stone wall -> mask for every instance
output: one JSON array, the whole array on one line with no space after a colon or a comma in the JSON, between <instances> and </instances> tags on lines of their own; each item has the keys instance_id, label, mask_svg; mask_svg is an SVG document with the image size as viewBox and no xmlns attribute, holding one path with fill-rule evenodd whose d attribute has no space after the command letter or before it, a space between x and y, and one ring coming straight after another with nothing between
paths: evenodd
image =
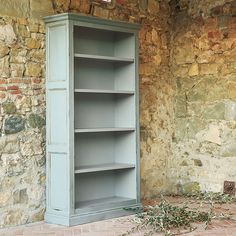
<instances>
[{"instance_id":1,"label":"stone wall","mask_svg":"<svg viewBox=\"0 0 236 236\"><path fill-rule=\"evenodd\" d=\"M28 20L21 18L0 17L0 118L0 226L16 225L40 220L43 216L45 204L45 152L44 148L45 126L45 114L44 63L45 43L44 26L36 20Z\"/></svg>"},{"instance_id":2,"label":"stone wall","mask_svg":"<svg viewBox=\"0 0 236 236\"><path fill-rule=\"evenodd\" d=\"M119 0L103 5L101 1L77 0L68 1L64 0L1 0L0 9L0 120L0 227L22 224L42 220L45 207L45 69L45 31L41 16L70 11L83 13L109 19L137 22L142 25L140 33L140 88L141 140L141 183L142 197L150 198L165 190L167 178L167 161L171 153L171 146L173 130L173 110L174 84L171 78L169 70L168 30L169 8L167 2L158 2L154 0Z\"/></svg>"},{"instance_id":3,"label":"stone wall","mask_svg":"<svg viewBox=\"0 0 236 236\"><path fill-rule=\"evenodd\" d=\"M222 191L224 179L236 181L236 56L236 0L200 0L196 1L182 0L114 0L110 3L103 3L99 0L1 0L0 11L0 148L0 227L22 224L42 220L45 208L45 32L42 16L65 12L78 12L103 18L141 23L140 37L140 106L141 146L141 198L150 198L162 193L179 193L200 190Z\"/></svg>"},{"instance_id":4,"label":"stone wall","mask_svg":"<svg viewBox=\"0 0 236 236\"><path fill-rule=\"evenodd\" d=\"M192 1L190 5L184 5L184 1L180 2L172 1L173 15L173 21L171 35L171 55L170 60L171 70L176 82L176 89L175 118L176 122L175 135L173 141L173 154L168 166L168 174L171 188L173 192L188 192L193 190L214 191L223 191L223 180L236 181L236 66L236 1L196 1Z\"/></svg>"}]
</instances>

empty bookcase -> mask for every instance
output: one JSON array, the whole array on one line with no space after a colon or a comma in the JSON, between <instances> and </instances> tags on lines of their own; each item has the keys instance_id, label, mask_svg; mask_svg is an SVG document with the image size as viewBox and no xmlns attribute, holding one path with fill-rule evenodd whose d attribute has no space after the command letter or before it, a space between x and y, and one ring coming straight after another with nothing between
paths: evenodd
<instances>
[{"instance_id":1,"label":"empty bookcase","mask_svg":"<svg viewBox=\"0 0 236 236\"><path fill-rule=\"evenodd\" d=\"M66 13L45 18L47 34L47 66L46 70L47 124L47 207L45 218L47 222L68 225L75 225L134 213L133 209L137 209L140 205L139 135L138 86L138 33L139 25L135 24L105 20L87 16Z\"/></svg>"}]
</instances>

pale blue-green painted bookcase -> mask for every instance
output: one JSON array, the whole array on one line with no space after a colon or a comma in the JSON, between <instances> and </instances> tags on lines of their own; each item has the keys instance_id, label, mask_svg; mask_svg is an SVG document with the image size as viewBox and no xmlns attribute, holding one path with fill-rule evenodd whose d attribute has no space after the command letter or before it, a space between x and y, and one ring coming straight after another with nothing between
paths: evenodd
<instances>
[{"instance_id":1,"label":"pale blue-green painted bookcase","mask_svg":"<svg viewBox=\"0 0 236 236\"><path fill-rule=\"evenodd\" d=\"M138 35L139 25L129 23L112 21L75 14L65 13L45 18L46 26L46 82L47 144L47 206L45 217L46 222L67 225L75 225L134 213L133 209L140 207L140 178L139 155L138 66Z\"/></svg>"}]
</instances>

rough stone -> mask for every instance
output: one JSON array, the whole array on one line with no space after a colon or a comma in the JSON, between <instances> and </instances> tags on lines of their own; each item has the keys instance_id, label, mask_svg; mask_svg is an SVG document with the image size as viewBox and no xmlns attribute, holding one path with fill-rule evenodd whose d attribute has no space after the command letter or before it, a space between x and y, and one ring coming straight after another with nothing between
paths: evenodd
<instances>
[{"instance_id":1,"label":"rough stone","mask_svg":"<svg viewBox=\"0 0 236 236\"><path fill-rule=\"evenodd\" d=\"M20 150L19 142L17 134L13 135L8 135L4 137L6 137L5 140L5 144L3 148L2 147L2 152L6 154L11 154L19 152Z\"/></svg>"},{"instance_id":2,"label":"rough stone","mask_svg":"<svg viewBox=\"0 0 236 236\"><path fill-rule=\"evenodd\" d=\"M30 0L30 17L33 18L40 19L45 16L52 15L54 14L53 5L52 6L52 1L39 0L35 1L36 0Z\"/></svg>"},{"instance_id":3,"label":"rough stone","mask_svg":"<svg viewBox=\"0 0 236 236\"><path fill-rule=\"evenodd\" d=\"M12 134L22 131L25 127L25 123L24 119L20 116L12 116L8 118L5 121L4 130L6 135L7 134Z\"/></svg>"},{"instance_id":4,"label":"rough stone","mask_svg":"<svg viewBox=\"0 0 236 236\"><path fill-rule=\"evenodd\" d=\"M181 117L186 117L187 115L187 103L186 96L185 94L183 95L179 95L176 97L176 101L175 112L176 117L180 118Z\"/></svg>"},{"instance_id":5,"label":"rough stone","mask_svg":"<svg viewBox=\"0 0 236 236\"><path fill-rule=\"evenodd\" d=\"M236 83L232 82L230 82L227 86L227 90L229 94L228 97L229 95L229 99L236 99Z\"/></svg>"},{"instance_id":6,"label":"rough stone","mask_svg":"<svg viewBox=\"0 0 236 236\"><path fill-rule=\"evenodd\" d=\"M19 154L15 153L17 154L2 154L2 157L3 163L6 167L6 175L7 177L11 177L13 178L22 175L25 171L25 164L24 166L22 158Z\"/></svg>"},{"instance_id":7,"label":"rough stone","mask_svg":"<svg viewBox=\"0 0 236 236\"><path fill-rule=\"evenodd\" d=\"M193 46L192 46L191 42L187 42L183 45L179 45L181 46L175 48L174 53L174 58L177 65L186 64L186 63L189 64L194 63L195 59L195 55Z\"/></svg>"},{"instance_id":8,"label":"rough stone","mask_svg":"<svg viewBox=\"0 0 236 236\"><path fill-rule=\"evenodd\" d=\"M77 1L73 0L71 3L71 4L70 8L74 9L78 11L79 9L79 11L84 13L87 14L89 13L90 9L90 2L86 1L80 1L80 4L78 8L79 1Z\"/></svg>"},{"instance_id":9,"label":"rough stone","mask_svg":"<svg viewBox=\"0 0 236 236\"><path fill-rule=\"evenodd\" d=\"M9 191L0 191L0 207L4 207L8 205L9 203L10 205L10 201L12 193Z\"/></svg>"},{"instance_id":10,"label":"rough stone","mask_svg":"<svg viewBox=\"0 0 236 236\"><path fill-rule=\"evenodd\" d=\"M199 64L195 63L193 64L192 64L188 72L188 74L190 77L199 75L199 70L198 65Z\"/></svg>"},{"instance_id":11,"label":"rough stone","mask_svg":"<svg viewBox=\"0 0 236 236\"><path fill-rule=\"evenodd\" d=\"M28 39L31 35L30 34L29 28L26 26L21 24L19 25L18 26L18 32L20 37L24 38L28 37Z\"/></svg>"},{"instance_id":12,"label":"rough stone","mask_svg":"<svg viewBox=\"0 0 236 236\"><path fill-rule=\"evenodd\" d=\"M40 77L42 73L42 70L40 66L36 63L35 63L30 62L26 64L25 76L36 77Z\"/></svg>"},{"instance_id":13,"label":"rough stone","mask_svg":"<svg viewBox=\"0 0 236 236\"><path fill-rule=\"evenodd\" d=\"M10 47L6 46L6 44L0 41L0 58L1 58L5 56L9 53L9 48Z\"/></svg>"},{"instance_id":14,"label":"rough stone","mask_svg":"<svg viewBox=\"0 0 236 236\"><path fill-rule=\"evenodd\" d=\"M223 157L236 157L236 140L233 140L229 142L223 145L222 144L221 155Z\"/></svg>"},{"instance_id":15,"label":"rough stone","mask_svg":"<svg viewBox=\"0 0 236 236\"><path fill-rule=\"evenodd\" d=\"M183 187L183 193L189 194L191 193L195 193L200 191L200 186L198 182L187 182L189 183L185 183L182 187Z\"/></svg>"},{"instance_id":16,"label":"rough stone","mask_svg":"<svg viewBox=\"0 0 236 236\"><path fill-rule=\"evenodd\" d=\"M194 159L194 164L195 166L199 166L199 167L203 166L202 161L198 159Z\"/></svg>"},{"instance_id":17,"label":"rough stone","mask_svg":"<svg viewBox=\"0 0 236 236\"><path fill-rule=\"evenodd\" d=\"M9 77L10 73L9 66L9 56L4 56L6 57L0 58L0 77Z\"/></svg>"},{"instance_id":18,"label":"rough stone","mask_svg":"<svg viewBox=\"0 0 236 236\"><path fill-rule=\"evenodd\" d=\"M28 119L29 125L33 128L42 128L46 123L44 119L40 116L37 114L30 114Z\"/></svg>"},{"instance_id":19,"label":"rough stone","mask_svg":"<svg viewBox=\"0 0 236 236\"><path fill-rule=\"evenodd\" d=\"M26 58L27 50L22 48L18 49L20 48L13 48L12 47L11 52L10 62L18 64L24 63L26 62Z\"/></svg>"},{"instance_id":20,"label":"rough stone","mask_svg":"<svg viewBox=\"0 0 236 236\"><path fill-rule=\"evenodd\" d=\"M197 135L198 140L203 141L207 141L215 144L220 145L222 144L221 135L220 136L221 131L219 126L216 124L212 124L210 123L206 130L202 129Z\"/></svg>"},{"instance_id":21,"label":"rough stone","mask_svg":"<svg viewBox=\"0 0 236 236\"><path fill-rule=\"evenodd\" d=\"M22 77L24 73L25 69L25 68L24 64L13 64L12 62L11 67L11 76L12 78L17 77Z\"/></svg>"},{"instance_id":22,"label":"rough stone","mask_svg":"<svg viewBox=\"0 0 236 236\"><path fill-rule=\"evenodd\" d=\"M44 218L45 209L44 208L39 211L32 215L32 222L35 222L42 221Z\"/></svg>"},{"instance_id":23,"label":"rough stone","mask_svg":"<svg viewBox=\"0 0 236 236\"><path fill-rule=\"evenodd\" d=\"M31 61L36 62L43 62L45 59L45 50L41 49L37 49L35 50L31 50L28 56Z\"/></svg>"},{"instance_id":24,"label":"rough stone","mask_svg":"<svg viewBox=\"0 0 236 236\"><path fill-rule=\"evenodd\" d=\"M41 44L40 40L34 39L36 38L26 38L25 43L27 48L28 47L30 49L39 49L41 46Z\"/></svg>"},{"instance_id":25,"label":"rough stone","mask_svg":"<svg viewBox=\"0 0 236 236\"><path fill-rule=\"evenodd\" d=\"M206 126L206 122L203 120L196 117L189 119L187 125L188 134L188 138L195 139L197 134L203 130ZM186 126L186 123L185 124Z\"/></svg>"},{"instance_id":26,"label":"rough stone","mask_svg":"<svg viewBox=\"0 0 236 236\"><path fill-rule=\"evenodd\" d=\"M217 74L218 72L218 68L219 68L218 64L201 64L200 69L201 76L202 75L206 75Z\"/></svg>"},{"instance_id":27,"label":"rough stone","mask_svg":"<svg viewBox=\"0 0 236 236\"><path fill-rule=\"evenodd\" d=\"M203 118L206 119L214 119L221 120L219 119L223 120L225 117L225 104L224 102L221 102L217 103L213 105L206 106L203 113Z\"/></svg>"},{"instance_id":28,"label":"rough stone","mask_svg":"<svg viewBox=\"0 0 236 236\"><path fill-rule=\"evenodd\" d=\"M14 31L12 25L7 25L1 26L0 24L0 40L4 41L7 44L5 45L10 45L15 43L17 39ZM2 4L1 5L2 7Z\"/></svg>"},{"instance_id":29,"label":"rough stone","mask_svg":"<svg viewBox=\"0 0 236 236\"><path fill-rule=\"evenodd\" d=\"M225 119L231 121L229 120L234 121L236 121L236 101L227 101L225 107L226 107L225 111L226 109L225 114Z\"/></svg>"},{"instance_id":30,"label":"rough stone","mask_svg":"<svg viewBox=\"0 0 236 236\"><path fill-rule=\"evenodd\" d=\"M25 187L24 189L16 190L13 194L14 205L15 204L27 204L28 202L28 197L27 190Z\"/></svg>"},{"instance_id":31,"label":"rough stone","mask_svg":"<svg viewBox=\"0 0 236 236\"><path fill-rule=\"evenodd\" d=\"M185 160L181 162L180 166L188 166L188 164Z\"/></svg>"},{"instance_id":32,"label":"rough stone","mask_svg":"<svg viewBox=\"0 0 236 236\"><path fill-rule=\"evenodd\" d=\"M99 17L104 18L108 18L109 16L109 10L108 9L104 9L99 6L95 6L94 9L93 15Z\"/></svg>"},{"instance_id":33,"label":"rough stone","mask_svg":"<svg viewBox=\"0 0 236 236\"><path fill-rule=\"evenodd\" d=\"M25 224L27 221L27 217L25 215L23 210L21 209L16 209L12 210L9 210L9 213L8 211L4 218L4 224L5 226L16 225Z\"/></svg>"},{"instance_id":34,"label":"rough stone","mask_svg":"<svg viewBox=\"0 0 236 236\"><path fill-rule=\"evenodd\" d=\"M14 103L10 101L7 101L2 104L3 109L6 114L14 114L16 111L16 107Z\"/></svg>"},{"instance_id":35,"label":"rough stone","mask_svg":"<svg viewBox=\"0 0 236 236\"><path fill-rule=\"evenodd\" d=\"M160 6L158 2L159 1L153 0L148 0L148 9L149 13L154 14L158 14L160 10Z\"/></svg>"},{"instance_id":36,"label":"rough stone","mask_svg":"<svg viewBox=\"0 0 236 236\"><path fill-rule=\"evenodd\" d=\"M29 1L27 0L10 0L12 1L6 0L1 0L0 9L1 14L4 15L12 16L17 17L23 17L27 18L29 13Z\"/></svg>"}]
</instances>

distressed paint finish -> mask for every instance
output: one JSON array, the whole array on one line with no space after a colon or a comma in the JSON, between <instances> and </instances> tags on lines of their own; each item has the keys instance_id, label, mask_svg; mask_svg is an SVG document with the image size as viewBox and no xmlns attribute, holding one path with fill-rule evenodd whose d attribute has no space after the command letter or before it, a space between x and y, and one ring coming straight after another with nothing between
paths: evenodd
<instances>
[{"instance_id":1,"label":"distressed paint finish","mask_svg":"<svg viewBox=\"0 0 236 236\"><path fill-rule=\"evenodd\" d=\"M47 206L45 216L46 222L70 225L80 224L134 213L123 208L136 208L140 206L140 197L139 140L137 140L139 132L139 115L136 111L138 96L138 76L136 63L138 63L136 41L139 25L98 19L76 14L62 14L45 18L47 35L47 77L46 81L47 119L47 136L46 140L47 146ZM119 91L121 87L132 92L127 98L127 93L117 95L99 90L99 94L93 92L94 83L106 88L107 84L102 80L91 82L87 85L86 89L90 88L90 93L75 92L75 88L84 90L80 80L89 80L91 76L77 75L74 71L76 67L79 72L81 67L86 72L79 61L98 61L102 64L112 63L112 67L105 67L104 70L108 70L108 78L113 81L109 91ZM75 167L83 168L81 158L87 161L87 168L91 167L98 163L100 171L86 173L75 171ZM111 170L106 170L106 164L125 163L116 171L115 167ZM91 64L87 72L94 71L98 69ZM112 150L97 155L97 153L108 148ZM101 147L100 136L105 137ZM115 127L116 131L109 130L109 127ZM55 66L62 65L58 70ZM74 82L79 79L78 84Z\"/></svg>"}]
</instances>

